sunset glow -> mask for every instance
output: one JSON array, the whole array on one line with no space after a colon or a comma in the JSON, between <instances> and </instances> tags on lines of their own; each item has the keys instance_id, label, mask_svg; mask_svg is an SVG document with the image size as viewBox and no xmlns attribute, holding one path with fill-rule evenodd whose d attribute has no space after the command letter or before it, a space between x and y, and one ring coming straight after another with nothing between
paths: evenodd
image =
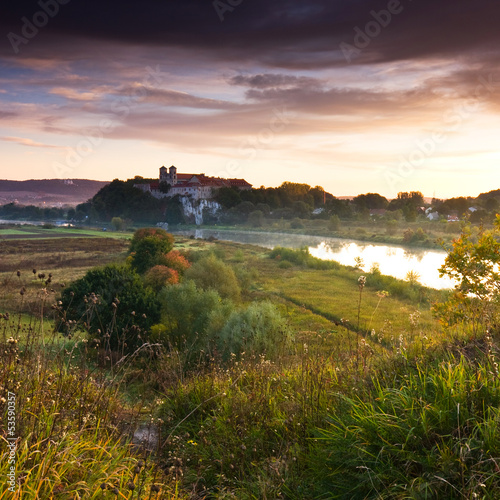
<instances>
[{"instance_id":1,"label":"sunset glow","mask_svg":"<svg viewBox=\"0 0 500 500\"><path fill-rule=\"evenodd\" d=\"M374 192L393 198L401 190L416 190L435 197L470 196L499 188L500 78L496 65L499 55L498 4L490 1L354 1L350 2L315 0L306 4L294 1L184 2L110 2L51 0L12 2L0 21L0 113L1 179L59 178L124 179L138 175L155 178L161 165L176 165L180 172L203 172L209 176L242 177L255 186L277 186L286 180L320 186L337 196Z\"/></svg>"}]
</instances>

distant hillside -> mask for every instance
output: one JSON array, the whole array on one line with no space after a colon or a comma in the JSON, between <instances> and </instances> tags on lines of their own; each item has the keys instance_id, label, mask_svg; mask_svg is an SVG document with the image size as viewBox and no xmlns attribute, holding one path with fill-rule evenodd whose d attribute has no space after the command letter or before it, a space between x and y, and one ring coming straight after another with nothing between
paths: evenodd
<instances>
[{"instance_id":1,"label":"distant hillside","mask_svg":"<svg viewBox=\"0 0 500 500\"><path fill-rule=\"evenodd\" d=\"M103 187L110 182L89 180L85 179L45 179L43 180L32 180L22 181L0 180L0 205L15 202L25 205L49 206L66 205L75 205L86 201L91 198Z\"/></svg>"}]
</instances>

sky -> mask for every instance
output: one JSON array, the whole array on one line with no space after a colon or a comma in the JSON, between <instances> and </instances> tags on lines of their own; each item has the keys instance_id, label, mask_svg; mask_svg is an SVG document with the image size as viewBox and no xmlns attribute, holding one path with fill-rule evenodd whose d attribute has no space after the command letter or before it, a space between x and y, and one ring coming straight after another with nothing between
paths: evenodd
<instances>
[{"instance_id":1,"label":"sky","mask_svg":"<svg viewBox=\"0 0 500 500\"><path fill-rule=\"evenodd\" d=\"M307 0L181 0L108 1L84 0L16 0L3 7L0 19L0 178L16 180L52 178L125 179L136 176L157 177L159 167L175 165L180 173L204 173L212 176L244 178L255 186L279 186L284 180L320 186L338 197L376 192L391 198L401 191L419 191L430 197L474 196L500 187L500 70L500 2L493 0Z\"/></svg>"}]
</instances>

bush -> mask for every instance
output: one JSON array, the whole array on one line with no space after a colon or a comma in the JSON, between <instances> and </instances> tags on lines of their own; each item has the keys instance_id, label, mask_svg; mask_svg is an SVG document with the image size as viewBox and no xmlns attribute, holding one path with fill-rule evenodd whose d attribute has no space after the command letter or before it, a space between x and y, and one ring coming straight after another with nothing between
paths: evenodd
<instances>
[{"instance_id":1,"label":"bush","mask_svg":"<svg viewBox=\"0 0 500 500\"><path fill-rule=\"evenodd\" d=\"M179 275L183 275L186 270L191 266L190 262L177 250L172 250L158 259L160 264L176 271Z\"/></svg>"},{"instance_id":2,"label":"bush","mask_svg":"<svg viewBox=\"0 0 500 500\"><path fill-rule=\"evenodd\" d=\"M264 215L262 211L260 210L255 210L250 213L248 217L248 223L250 224L254 227L260 227L263 225L264 219Z\"/></svg>"},{"instance_id":3,"label":"bush","mask_svg":"<svg viewBox=\"0 0 500 500\"><path fill-rule=\"evenodd\" d=\"M302 222L299 218L295 218L291 221L290 226L293 229L303 229L304 227L304 226Z\"/></svg>"},{"instance_id":4,"label":"bush","mask_svg":"<svg viewBox=\"0 0 500 500\"><path fill-rule=\"evenodd\" d=\"M174 242L174 237L163 229L157 228L144 228L136 231L132 239L129 251L131 258L131 264L136 271L142 274L152 267L160 263L160 258L165 254L172 250Z\"/></svg>"},{"instance_id":5,"label":"bush","mask_svg":"<svg viewBox=\"0 0 500 500\"><path fill-rule=\"evenodd\" d=\"M155 292L159 292L163 287L167 285L171 285L179 283L179 274L177 270L162 265L158 265L148 270L144 277L144 282L145 286L152 288Z\"/></svg>"},{"instance_id":6,"label":"bush","mask_svg":"<svg viewBox=\"0 0 500 500\"><path fill-rule=\"evenodd\" d=\"M270 258L280 261L288 261L295 264L307 266L309 268L325 270L330 269L337 269L341 266L337 262L324 260L314 257L310 255L308 247L303 247L299 249L293 249L281 247L275 247L269 254Z\"/></svg>"},{"instance_id":7,"label":"bush","mask_svg":"<svg viewBox=\"0 0 500 500\"><path fill-rule=\"evenodd\" d=\"M237 279L233 270L230 266L218 259L212 254L194 263L186 272L185 275L186 279L193 280L199 288L206 290L214 290L223 298L230 298L234 300L239 300L240 296L240 288Z\"/></svg>"},{"instance_id":8,"label":"bush","mask_svg":"<svg viewBox=\"0 0 500 500\"><path fill-rule=\"evenodd\" d=\"M268 302L258 303L254 302L244 311L233 311L226 323L217 336L216 344L219 353L226 360L230 358L231 354L239 355L243 351L258 354L265 353L269 356L274 356L281 347L289 341L289 331L285 321L274 305Z\"/></svg>"},{"instance_id":9,"label":"bush","mask_svg":"<svg viewBox=\"0 0 500 500\"><path fill-rule=\"evenodd\" d=\"M159 320L159 304L152 291L145 288L140 277L134 270L127 266L110 265L88 271L84 277L76 281L63 291L61 301L62 318L59 323L59 330L68 327L68 321L84 322L87 329L91 335L100 340L103 345L113 350L131 351L143 343L145 332L153 324Z\"/></svg>"},{"instance_id":10,"label":"bush","mask_svg":"<svg viewBox=\"0 0 500 500\"><path fill-rule=\"evenodd\" d=\"M329 220L328 227L331 231L337 231L340 229L340 225L341 223L340 218L336 215L332 215Z\"/></svg>"},{"instance_id":11,"label":"bush","mask_svg":"<svg viewBox=\"0 0 500 500\"><path fill-rule=\"evenodd\" d=\"M192 280L176 286L164 288L158 297L161 304L161 323L153 327L153 338L166 344L170 343L187 354L188 358L198 358L202 350L209 353L211 340L208 335L209 327L212 322L211 333L216 329L216 324L221 322L216 320L222 316L228 317L232 310L232 306L230 302L222 300L217 291L198 289Z\"/></svg>"}]
</instances>

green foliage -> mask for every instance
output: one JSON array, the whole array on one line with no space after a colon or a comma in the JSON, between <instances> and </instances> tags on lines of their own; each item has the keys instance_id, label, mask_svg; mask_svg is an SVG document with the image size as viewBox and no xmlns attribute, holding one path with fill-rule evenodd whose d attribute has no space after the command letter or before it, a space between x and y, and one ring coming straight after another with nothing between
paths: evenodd
<instances>
[{"instance_id":1,"label":"green foliage","mask_svg":"<svg viewBox=\"0 0 500 500\"><path fill-rule=\"evenodd\" d=\"M153 338L167 344L171 344L182 351L190 357L194 356L197 358L203 349L208 355L211 339L208 332L213 332L214 328L212 321L221 316L221 310L227 318L232 309L230 302L224 301L214 289L208 290L198 289L193 281L188 281L179 285L165 288L160 292L159 299L161 306L161 323L153 328Z\"/></svg>"},{"instance_id":2,"label":"green foliage","mask_svg":"<svg viewBox=\"0 0 500 500\"><path fill-rule=\"evenodd\" d=\"M151 194L134 187L134 179L126 182L115 179L109 184L105 186L92 198L87 206L81 204L76 208L82 210L94 220L100 220L109 221L114 217L119 217L137 222L152 222L162 220L161 201L153 197Z\"/></svg>"},{"instance_id":3,"label":"green foliage","mask_svg":"<svg viewBox=\"0 0 500 500\"><path fill-rule=\"evenodd\" d=\"M377 193L369 193L367 194L359 195L355 197L352 201L358 208L363 209L386 209L389 203L387 199Z\"/></svg>"},{"instance_id":4,"label":"green foliage","mask_svg":"<svg viewBox=\"0 0 500 500\"><path fill-rule=\"evenodd\" d=\"M386 223L386 231L388 235L393 236L397 233L398 224L396 220L388 220Z\"/></svg>"},{"instance_id":5,"label":"green foliage","mask_svg":"<svg viewBox=\"0 0 500 500\"><path fill-rule=\"evenodd\" d=\"M297 218L295 218L291 221L290 226L293 229L302 229L304 228L304 224L302 223L301 219Z\"/></svg>"},{"instance_id":6,"label":"green foliage","mask_svg":"<svg viewBox=\"0 0 500 500\"><path fill-rule=\"evenodd\" d=\"M293 249L282 247L276 247L270 252L269 257L278 261L282 261L284 260L298 265L302 265L314 269L337 269L340 267L338 263L334 261L327 261L313 257L309 252L308 247L303 247L299 249Z\"/></svg>"},{"instance_id":7,"label":"green foliage","mask_svg":"<svg viewBox=\"0 0 500 500\"><path fill-rule=\"evenodd\" d=\"M500 265L500 216L497 216L496 225L494 229L490 231L481 230L476 237L473 233L470 226L465 226L460 237L454 240L452 249L447 256L444 264L440 269L440 274L448 276L456 282L453 296L448 302L436 306L435 310L445 324L452 324L466 320L472 327L475 334L480 330L486 330L491 326L496 324L499 315Z\"/></svg>"},{"instance_id":8,"label":"green foliage","mask_svg":"<svg viewBox=\"0 0 500 500\"><path fill-rule=\"evenodd\" d=\"M223 298L229 298L233 300L238 301L240 297L240 288L234 272L231 266L218 259L215 255L211 254L194 263L185 273L185 278L194 281L197 286L205 290L214 290Z\"/></svg>"},{"instance_id":9,"label":"green foliage","mask_svg":"<svg viewBox=\"0 0 500 500\"><path fill-rule=\"evenodd\" d=\"M339 216L337 215L332 215L329 220L328 228L332 231L339 231L341 222Z\"/></svg>"},{"instance_id":10,"label":"green foliage","mask_svg":"<svg viewBox=\"0 0 500 500\"><path fill-rule=\"evenodd\" d=\"M122 218L118 217L113 217L111 220L111 224L113 228L117 231L122 231L125 227L125 222Z\"/></svg>"},{"instance_id":11,"label":"green foliage","mask_svg":"<svg viewBox=\"0 0 500 500\"><path fill-rule=\"evenodd\" d=\"M321 434L321 444L310 452L311 471L314 475L316 487L313 496L335 491L338 498L353 499L378 498L385 499L404 498L494 498L484 495L500 487L500 478L495 459L500 451L500 432L498 407L500 403L500 378L491 376L492 365L481 366L463 359L457 362L443 363L437 367L430 365L403 374L397 385L384 387L377 380L372 394L365 398L339 397L329 423Z\"/></svg>"},{"instance_id":12,"label":"green foliage","mask_svg":"<svg viewBox=\"0 0 500 500\"><path fill-rule=\"evenodd\" d=\"M132 239L129 250L131 257L131 263L134 269L139 273L143 273L155 265L163 263L160 261L164 255L172 250L174 242L174 237L163 229L157 228L144 228L136 231Z\"/></svg>"},{"instance_id":13,"label":"green foliage","mask_svg":"<svg viewBox=\"0 0 500 500\"><path fill-rule=\"evenodd\" d=\"M230 359L231 354L239 356L241 352L256 354L265 354L272 357L289 341L289 331L286 323L274 305L268 302L260 303L254 302L244 310L232 312L227 322L217 335L216 342L218 352L226 360Z\"/></svg>"},{"instance_id":14,"label":"green foliage","mask_svg":"<svg viewBox=\"0 0 500 500\"><path fill-rule=\"evenodd\" d=\"M254 210L249 214L248 219L248 223L250 224L254 227L260 227L263 225L264 219L264 215L262 211L258 210Z\"/></svg>"},{"instance_id":15,"label":"green foliage","mask_svg":"<svg viewBox=\"0 0 500 500\"><path fill-rule=\"evenodd\" d=\"M80 323L85 322L85 327L91 335L100 340L102 345L112 350L120 350L128 352L143 344L147 329L159 320L159 305L152 291L145 288L139 275L128 266L109 265L102 268L98 268L88 271L85 276L64 289L61 299L62 303L60 309L62 316L59 322L59 329L64 330L70 327L69 321Z\"/></svg>"}]
</instances>

